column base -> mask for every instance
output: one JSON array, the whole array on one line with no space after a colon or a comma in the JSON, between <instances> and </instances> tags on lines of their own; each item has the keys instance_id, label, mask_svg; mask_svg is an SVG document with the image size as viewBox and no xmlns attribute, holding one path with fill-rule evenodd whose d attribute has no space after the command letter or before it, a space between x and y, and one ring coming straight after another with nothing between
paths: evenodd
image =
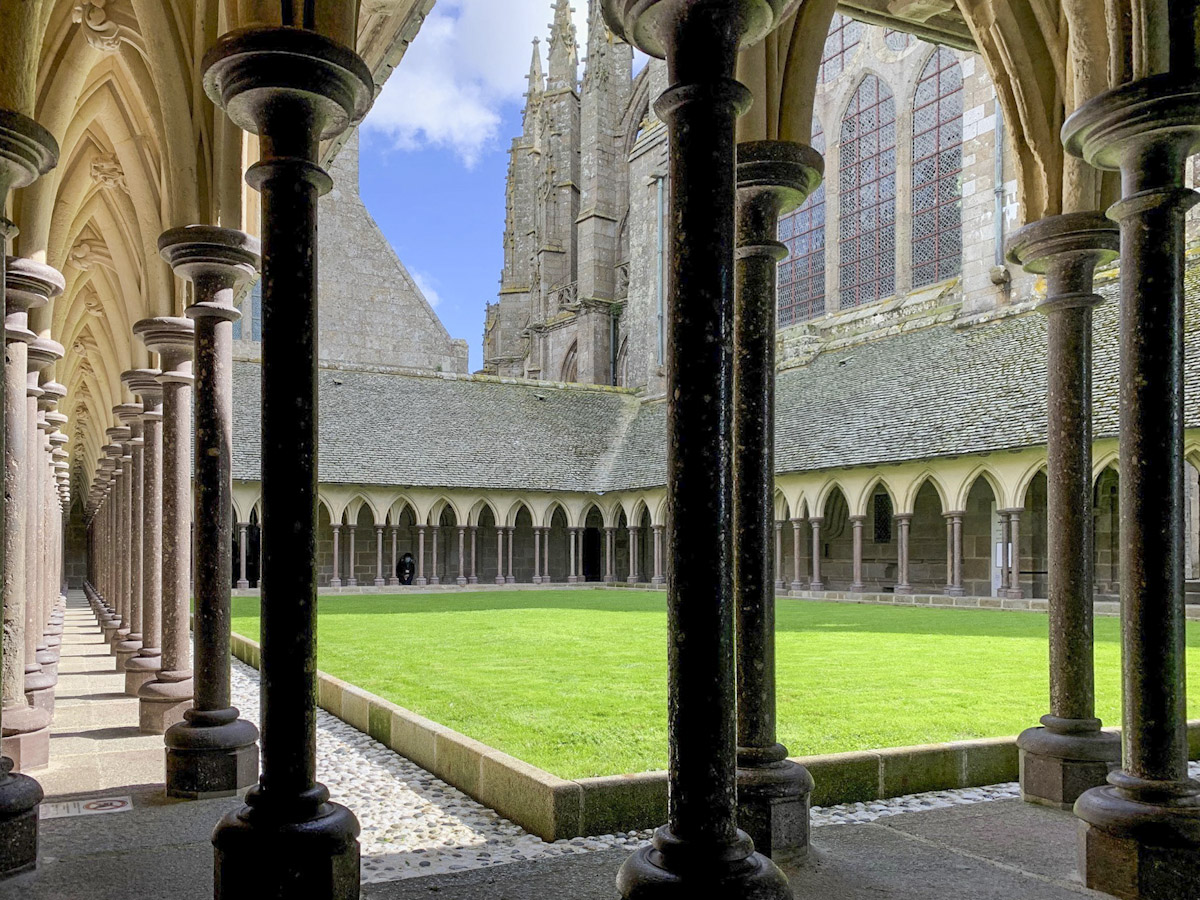
<instances>
[{"instance_id":1,"label":"column base","mask_svg":"<svg viewBox=\"0 0 1200 900\"><path fill-rule=\"evenodd\" d=\"M507 576L505 580L505 584L515 584L516 582L515 576Z\"/></svg>"},{"instance_id":2,"label":"column base","mask_svg":"<svg viewBox=\"0 0 1200 900\"><path fill-rule=\"evenodd\" d=\"M24 689L25 697L30 706L45 711L49 717L53 716L55 701L55 695L56 680L50 677L43 671L39 669L31 671L26 671L24 678Z\"/></svg>"},{"instance_id":3,"label":"column base","mask_svg":"<svg viewBox=\"0 0 1200 900\"><path fill-rule=\"evenodd\" d=\"M781 591L785 589L785 582L781 579L776 579L774 585L775 591Z\"/></svg>"},{"instance_id":4,"label":"column base","mask_svg":"<svg viewBox=\"0 0 1200 900\"><path fill-rule=\"evenodd\" d=\"M738 823L750 836L759 852L773 858L781 853L805 855L809 847L811 792L815 783L805 767L786 758L786 748L777 744L766 753L753 754L764 761L746 759L746 752L739 753L739 767L737 771L738 799Z\"/></svg>"},{"instance_id":5,"label":"column base","mask_svg":"<svg viewBox=\"0 0 1200 900\"><path fill-rule=\"evenodd\" d=\"M161 654L157 652L152 655L137 655L127 662L125 672L125 694L138 697L141 687L145 684L157 679L161 668Z\"/></svg>"},{"instance_id":6,"label":"column base","mask_svg":"<svg viewBox=\"0 0 1200 900\"><path fill-rule=\"evenodd\" d=\"M904 584L906 585L895 585L893 588L893 594L898 595L911 595L914 593L911 585Z\"/></svg>"},{"instance_id":7,"label":"column base","mask_svg":"<svg viewBox=\"0 0 1200 900\"><path fill-rule=\"evenodd\" d=\"M607 584L611 584L615 582L615 577L611 575L606 575L603 579L603 583Z\"/></svg>"},{"instance_id":8,"label":"column base","mask_svg":"<svg viewBox=\"0 0 1200 900\"><path fill-rule=\"evenodd\" d=\"M474 585L479 583L477 576L469 576L468 583Z\"/></svg>"},{"instance_id":9,"label":"column base","mask_svg":"<svg viewBox=\"0 0 1200 900\"><path fill-rule=\"evenodd\" d=\"M808 586L808 590L813 591L823 591L825 587L824 583L819 581L812 581Z\"/></svg>"},{"instance_id":10,"label":"column base","mask_svg":"<svg viewBox=\"0 0 1200 900\"><path fill-rule=\"evenodd\" d=\"M350 578L345 582L345 586L350 587L354 587L358 586L358 581L354 578Z\"/></svg>"},{"instance_id":11,"label":"column base","mask_svg":"<svg viewBox=\"0 0 1200 900\"><path fill-rule=\"evenodd\" d=\"M1025 801L1060 809L1071 809L1079 796L1089 789L1106 784L1109 771L1121 763L1121 743L1118 735L1101 731L1099 720L1062 720L1046 715L1042 720L1047 726L1026 729L1018 738L1021 794Z\"/></svg>"},{"instance_id":12,"label":"column base","mask_svg":"<svg viewBox=\"0 0 1200 900\"><path fill-rule=\"evenodd\" d=\"M648 900L652 898L687 898L708 896L752 898L756 900L791 900L792 895L786 876L770 859L754 851L751 839L741 830L732 844L700 845L681 841L664 825L656 831L651 845L637 851L624 862L617 876L617 888L625 900Z\"/></svg>"},{"instance_id":13,"label":"column base","mask_svg":"<svg viewBox=\"0 0 1200 900\"><path fill-rule=\"evenodd\" d=\"M142 643L140 635L131 635L128 639L117 645L116 650L117 665L116 668L118 672L122 672L126 671L129 663L133 658L137 656L141 649Z\"/></svg>"},{"instance_id":14,"label":"column base","mask_svg":"<svg viewBox=\"0 0 1200 900\"><path fill-rule=\"evenodd\" d=\"M849 588L849 591L853 593L861 593L865 592L865 584L861 583L852 583Z\"/></svg>"},{"instance_id":15,"label":"column base","mask_svg":"<svg viewBox=\"0 0 1200 900\"><path fill-rule=\"evenodd\" d=\"M651 578L650 583L653 585L659 585L665 583L665 578L661 576L655 576Z\"/></svg>"},{"instance_id":16,"label":"column base","mask_svg":"<svg viewBox=\"0 0 1200 900\"><path fill-rule=\"evenodd\" d=\"M217 825L213 834L215 862L215 895L223 900L260 900L265 897L311 896L323 900L357 900L360 896L360 864L359 825L352 813L342 805L326 802L316 806L313 816L300 821L287 821L254 807L256 799L261 803L260 787L254 787L247 797L247 805L226 815ZM311 793L327 797L327 792L319 785Z\"/></svg>"},{"instance_id":17,"label":"column base","mask_svg":"<svg viewBox=\"0 0 1200 900\"><path fill-rule=\"evenodd\" d=\"M542 580L541 576L537 575L532 576L532 584L541 584Z\"/></svg>"},{"instance_id":18,"label":"column base","mask_svg":"<svg viewBox=\"0 0 1200 900\"><path fill-rule=\"evenodd\" d=\"M342 587L342 583L341 579L337 578L330 579L329 586L332 588L338 588Z\"/></svg>"},{"instance_id":19,"label":"column base","mask_svg":"<svg viewBox=\"0 0 1200 900\"><path fill-rule=\"evenodd\" d=\"M790 583L789 588L790 591L803 591L805 588L805 584L799 581L794 581Z\"/></svg>"},{"instance_id":20,"label":"column base","mask_svg":"<svg viewBox=\"0 0 1200 900\"><path fill-rule=\"evenodd\" d=\"M12 774L13 760L4 759L0 761L0 841L0 879L34 869L37 862L39 805L44 795L41 786L33 779L21 774Z\"/></svg>"},{"instance_id":21,"label":"column base","mask_svg":"<svg viewBox=\"0 0 1200 900\"><path fill-rule=\"evenodd\" d=\"M117 625L116 621L101 621L101 628L104 640L106 644L111 644L117 629Z\"/></svg>"},{"instance_id":22,"label":"column base","mask_svg":"<svg viewBox=\"0 0 1200 900\"><path fill-rule=\"evenodd\" d=\"M214 711L185 710L183 722L171 726L165 733L166 757L166 792L169 797L188 799L206 799L234 796L256 784L259 777L258 729L251 723L240 719L236 707Z\"/></svg>"},{"instance_id":23,"label":"column base","mask_svg":"<svg viewBox=\"0 0 1200 900\"><path fill-rule=\"evenodd\" d=\"M375 587L383 587L386 583L382 577L374 579L374 583L373 583Z\"/></svg>"},{"instance_id":24,"label":"column base","mask_svg":"<svg viewBox=\"0 0 1200 900\"><path fill-rule=\"evenodd\" d=\"M458 576L455 581L456 585L460 586L464 586L468 583L466 577L462 576Z\"/></svg>"},{"instance_id":25,"label":"column base","mask_svg":"<svg viewBox=\"0 0 1200 900\"><path fill-rule=\"evenodd\" d=\"M1115 785L1131 780L1124 772L1114 772L1114 784L1089 790L1079 798L1074 810L1080 819L1078 835L1078 866L1086 887L1129 900L1200 900L1200 807L1196 806L1196 783L1190 782L1192 793L1182 796L1189 783L1162 783L1163 790L1157 799L1144 802L1132 799Z\"/></svg>"},{"instance_id":26,"label":"column base","mask_svg":"<svg viewBox=\"0 0 1200 900\"><path fill-rule=\"evenodd\" d=\"M577 576L571 575L567 578L567 584L573 584L578 583L579 580Z\"/></svg>"},{"instance_id":27,"label":"column base","mask_svg":"<svg viewBox=\"0 0 1200 900\"><path fill-rule=\"evenodd\" d=\"M413 580L413 586L426 586L428 582L424 577L418 577Z\"/></svg>"},{"instance_id":28,"label":"column base","mask_svg":"<svg viewBox=\"0 0 1200 900\"><path fill-rule=\"evenodd\" d=\"M432 576L428 581L429 586L439 586L441 582L439 576Z\"/></svg>"},{"instance_id":29,"label":"column base","mask_svg":"<svg viewBox=\"0 0 1200 900\"><path fill-rule=\"evenodd\" d=\"M0 754L11 760L13 769L20 772L27 772L49 766L49 728L50 716L45 710L27 706L17 706L3 709L3 736L0 740Z\"/></svg>"},{"instance_id":30,"label":"column base","mask_svg":"<svg viewBox=\"0 0 1200 900\"><path fill-rule=\"evenodd\" d=\"M626 583L633 584L639 583L641 579L635 576L630 576L626 579Z\"/></svg>"},{"instance_id":31,"label":"column base","mask_svg":"<svg viewBox=\"0 0 1200 900\"><path fill-rule=\"evenodd\" d=\"M506 583L504 576L497 576L494 580L495 585L502 585Z\"/></svg>"},{"instance_id":32,"label":"column base","mask_svg":"<svg viewBox=\"0 0 1200 900\"><path fill-rule=\"evenodd\" d=\"M398 578L394 577L389 578L387 582L388 586L399 586L400 583Z\"/></svg>"},{"instance_id":33,"label":"column base","mask_svg":"<svg viewBox=\"0 0 1200 900\"><path fill-rule=\"evenodd\" d=\"M159 679L145 683L139 690L139 729L142 733L163 734L172 726L183 721L185 712L192 707L193 697L193 683L190 677L180 680L164 680L159 672Z\"/></svg>"},{"instance_id":34,"label":"column base","mask_svg":"<svg viewBox=\"0 0 1200 900\"><path fill-rule=\"evenodd\" d=\"M250 585L248 580L244 579L240 579L236 584L237 589L242 590L248 589Z\"/></svg>"},{"instance_id":35,"label":"column base","mask_svg":"<svg viewBox=\"0 0 1200 900\"><path fill-rule=\"evenodd\" d=\"M965 588L949 585L944 588L944 592L947 596L958 597L965 596Z\"/></svg>"},{"instance_id":36,"label":"column base","mask_svg":"<svg viewBox=\"0 0 1200 900\"><path fill-rule=\"evenodd\" d=\"M38 652L36 658L42 672L48 677L57 682L59 659L58 655L48 650Z\"/></svg>"}]
</instances>

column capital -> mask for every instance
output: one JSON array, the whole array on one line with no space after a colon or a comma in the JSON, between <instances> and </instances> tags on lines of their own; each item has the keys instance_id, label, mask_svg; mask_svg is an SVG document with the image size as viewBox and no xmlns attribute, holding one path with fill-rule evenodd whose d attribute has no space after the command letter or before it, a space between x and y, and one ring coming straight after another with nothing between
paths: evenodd
<instances>
[{"instance_id":1,"label":"column capital","mask_svg":"<svg viewBox=\"0 0 1200 900\"><path fill-rule=\"evenodd\" d=\"M126 426L115 426L106 429L106 435L112 443L103 448L107 455L111 458L118 460L124 455L124 448L122 445L131 439L131 430Z\"/></svg>"},{"instance_id":2,"label":"column capital","mask_svg":"<svg viewBox=\"0 0 1200 900\"><path fill-rule=\"evenodd\" d=\"M667 45L675 43L671 28L681 14L680 10L690 5L690 0L612 0L602 5L605 24L617 35L638 49L659 59L665 58ZM723 14L742 23L738 30L741 46L749 46L762 38L778 25L790 0L735 0Z\"/></svg>"},{"instance_id":3,"label":"column capital","mask_svg":"<svg viewBox=\"0 0 1200 900\"><path fill-rule=\"evenodd\" d=\"M5 278L5 316L26 312L30 309L45 305L49 300L62 294L65 289L65 279L61 272L51 266L21 257L7 256Z\"/></svg>"},{"instance_id":4,"label":"column capital","mask_svg":"<svg viewBox=\"0 0 1200 900\"><path fill-rule=\"evenodd\" d=\"M965 517L966 513L966 510L955 510L951 511L942 512L943 517L949 519Z\"/></svg>"},{"instance_id":5,"label":"column capital","mask_svg":"<svg viewBox=\"0 0 1200 900\"><path fill-rule=\"evenodd\" d=\"M1012 517L1018 517L1025 512L1025 507L1014 507L1012 508L1005 508L996 510L1000 514Z\"/></svg>"},{"instance_id":6,"label":"column capital","mask_svg":"<svg viewBox=\"0 0 1200 900\"><path fill-rule=\"evenodd\" d=\"M808 521L811 525L816 526L821 526L824 522L824 517L809 517Z\"/></svg>"},{"instance_id":7,"label":"column capital","mask_svg":"<svg viewBox=\"0 0 1200 900\"><path fill-rule=\"evenodd\" d=\"M737 145L737 187L740 203L744 206L753 204L760 197L767 208L761 211L766 215L752 215L767 238L761 245L768 254L779 261L787 256L787 248L775 239L775 226L779 216L795 210L820 186L824 172L824 158L813 147L797 142L778 140L744 141Z\"/></svg>"},{"instance_id":8,"label":"column capital","mask_svg":"<svg viewBox=\"0 0 1200 900\"><path fill-rule=\"evenodd\" d=\"M135 395L141 397L143 409L142 420L162 421L163 416L162 411L163 391L158 379L161 375L161 369L131 369L122 373L121 379Z\"/></svg>"},{"instance_id":9,"label":"column capital","mask_svg":"<svg viewBox=\"0 0 1200 900\"><path fill-rule=\"evenodd\" d=\"M904 523L910 522L915 514L911 512L907 512L903 513L896 513L892 516L897 522Z\"/></svg>"},{"instance_id":10,"label":"column capital","mask_svg":"<svg viewBox=\"0 0 1200 900\"><path fill-rule=\"evenodd\" d=\"M867 518L866 515L853 515L848 518L851 524L857 526L862 526L865 522Z\"/></svg>"},{"instance_id":11,"label":"column capital","mask_svg":"<svg viewBox=\"0 0 1200 900\"><path fill-rule=\"evenodd\" d=\"M194 340L194 324L190 319L182 317L156 317L139 320L133 327L133 333L140 338L149 350L159 354L163 373L158 376L160 383L191 383L193 379L191 365Z\"/></svg>"},{"instance_id":12,"label":"column capital","mask_svg":"<svg viewBox=\"0 0 1200 900\"><path fill-rule=\"evenodd\" d=\"M159 253L179 277L194 282L208 278L219 279L230 287L254 277L260 265L261 251L259 240L237 230L207 225L189 225L167 230L161 234L158 243Z\"/></svg>"},{"instance_id":13,"label":"column capital","mask_svg":"<svg viewBox=\"0 0 1200 900\"><path fill-rule=\"evenodd\" d=\"M58 144L51 133L32 119L13 110L0 109L0 197L5 197L8 191L28 185L57 165L59 152Z\"/></svg>"},{"instance_id":14,"label":"column capital","mask_svg":"<svg viewBox=\"0 0 1200 900\"><path fill-rule=\"evenodd\" d=\"M29 345L27 370L29 374L37 373L63 358L65 351L62 345L45 337L36 337ZM43 390L39 385L36 396L40 396Z\"/></svg>"},{"instance_id":15,"label":"column capital","mask_svg":"<svg viewBox=\"0 0 1200 900\"><path fill-rule=\"evenodd\" d=\"M124 403L113 407L114 416L128 429L130 437L122 442L128 447L142 443L141 431L142 427L142 418L144 411L142 403Z\"/></svg>"}]
</instances>

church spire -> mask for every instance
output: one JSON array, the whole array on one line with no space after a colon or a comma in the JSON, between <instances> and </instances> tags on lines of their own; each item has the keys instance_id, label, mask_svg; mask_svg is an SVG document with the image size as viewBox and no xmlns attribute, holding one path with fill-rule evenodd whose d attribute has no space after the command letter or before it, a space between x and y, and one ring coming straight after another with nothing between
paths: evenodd
<instances>
[{"instance_id":1,"label":"church spire","mask_svg":"<svg viewBox=\"0 0 1200 900\"><path fill-rule=\"evenodd\" d=\"M575 27L573 23L570 0L556 0L554 11L554 21L551 25L549 64L549 90L568 88L575 90L577 83L578 51Z\"/></svg>"},{"instance_id":2,"label":"church spire","mask_svg":"<svg viewBox=\"0 0 1200 900\"><path fill-rule=\"evenodd\" d=\"M534 38L530 70L527 77L528 85L525 96L526 102L524 113L525 132L529 134L532 130L532 120L536 117L545 88L540 49L540 38Z\"/></svg>"}]
</instances>

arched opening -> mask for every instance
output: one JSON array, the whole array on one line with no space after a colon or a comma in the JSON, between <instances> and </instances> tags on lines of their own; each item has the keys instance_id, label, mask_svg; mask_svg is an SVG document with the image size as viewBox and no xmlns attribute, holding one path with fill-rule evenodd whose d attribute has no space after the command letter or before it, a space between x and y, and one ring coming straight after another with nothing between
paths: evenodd
<instances>
[{"instance_id":1,"label":"arched opening","mask_svg":"<svg viewBox=\"0 0 1200 900\"><path fill-rule=\"evenodd\" d=\"M967 496L963 520L963 556L962 565L964 594L971 596L1000 596L1001 584L1003 543L1001 526L995 494L988 480L981 475L976 478Z\"/></svg>"},{"instance_id":2,"label":"arched opening","mask_svg":"<svg viewBox=\"0 0 1200 900\"><path fill-rule=\"evenodd\" d=\"M567 583L570 565L570 554L569 537L566 514L562 507L556 504L551 518L546 540L548 558L546 562L551 583Z\"/></svg>"},{"instance_id":3,"label":"arched opening","mask_svg":"<svg viewBox=\"0 0 1200 900\"><path fill-rule=\"evenodd\" d=\"M573 383L578 382L578 342L573 340L566 353L560 371L560 376L559 380L563 382Z\"/></svg>"},{"instance_id":4,"label":"arched opening","mask_svg":"<svg viewBox=\"0 0 1200 900\"><path fill-rule=\"evenodd\" d=\"M1119 519L1119 476L1115 467L1109 466L1102 471L1096 480L1093 497L1094 591L1098 595L1114 599L1119 597L1120 584L1119 543L1120 536Z\"/></svg>"},{"instance_id":5,"label":"arched opening","mask_svg":"<svg viewBox=\"0 0 1200 900\"><path fill-rule=\"evenodd\" d=\"M517 583L532 583L534 574L534 552L533 545L534 537L532 516L527 508L523 504L519 509L514 520L514 529L512 533L513 546L513 575Z\"/></svg>"},{"instance_id":6,"label":"arched opening","mask_svg":"<svg viewBox=\"0 0 1200 900\"><path fill-rule=\"evenodd\" d=\"M1035 474L1026 491L1019 535L1018 582L1024 597L1048 598L1048 483L1045 471L1040 471Z\"/></svg>"},{"instance_id":7,"label":"arched opening","mask_svg":"<svg viewBox=\"0 0 1200 900\"><path fill-rule=\"evenodd\" d=\"M584 581L593 582L602 581L604 573L603 544L604 543L603 518L599 510L592 505L585 518L585 526L582 531L581 568L581 575Z\"/></svg>"},{"instance_id":8,"label":"arched opening","mask_svg":"<svg viewBox=\"0 0 1200 900\"><path fill-rule=\"evenodd\" d=\"M948 538L941 498L932 481L926 480L915 495L909 537L909 582L915 594L943 593L948 582L947 571Z\"/></svg>"},{"instance_id":9,"label":"arched opening","mask_svg":"<svg viewBox=\"0 0 1200 900\"><path fill-rule=\"evenodd\" d=\"M395 565L393 574L396 581L402 585L411 585L416 575L416 556L417 552L416 531L416 518L412 507L405 503L398 514L393 511L389 538L394 544Z\"/></svg>"},{"instance_id":10,"label":"arched opening","mask_svg":"<svg viewBox=\"0 0 1200 900\"><path fill-rule=\"evenodd\" d=\"M848 590L853 581L853 531L849 519L849 504L841 486L835 486L826 498L821 513L821 522L819 527L820 583L825 590Z\"/></svg>"},{"instance_id":11,"label":"arched opening","mask_svg":"<svg viewBox=\"0 0 1200 900\"><path fill-rule=\"evenodd\" d=\"M485 505L479 513L476 533L475 558L478 583L483 584L495 584L499 571L498 558L495 549L498 543L496 518L490 506Z\"/></svg>"}]
</instances>

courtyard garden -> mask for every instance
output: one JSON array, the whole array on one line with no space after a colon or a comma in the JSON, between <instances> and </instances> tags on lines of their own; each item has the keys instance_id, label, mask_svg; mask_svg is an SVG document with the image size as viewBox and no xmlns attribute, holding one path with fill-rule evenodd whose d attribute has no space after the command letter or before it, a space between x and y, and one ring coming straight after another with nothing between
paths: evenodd
<instances>
[{"instance_id":1,"label":"courtyard garden","mask_svg":"<svg viewBox=\"0 0 1200 900\"><path fill-rule=\"evenodd\" d=\"M569 778L660 769L666 766L666 617L664 593L614 590L529 591L321 597L319 604L319 665L322 670L559 776ZM1047 711L1047 618L1043 614L961 609L938 609L781 600L777 608L778 736L795 756L1016 734ZM1096 620L1097 711L1106 724L1119 724L1119 622L1115 617ZM254 640L259 637L258 598L235 598L233 630ZM1189 648L1200 642L1200 629L1189 631ZM1198 683L1192 664L1200 654L1189 660L1189 682Z\"/></svg>"}]
</instances>

